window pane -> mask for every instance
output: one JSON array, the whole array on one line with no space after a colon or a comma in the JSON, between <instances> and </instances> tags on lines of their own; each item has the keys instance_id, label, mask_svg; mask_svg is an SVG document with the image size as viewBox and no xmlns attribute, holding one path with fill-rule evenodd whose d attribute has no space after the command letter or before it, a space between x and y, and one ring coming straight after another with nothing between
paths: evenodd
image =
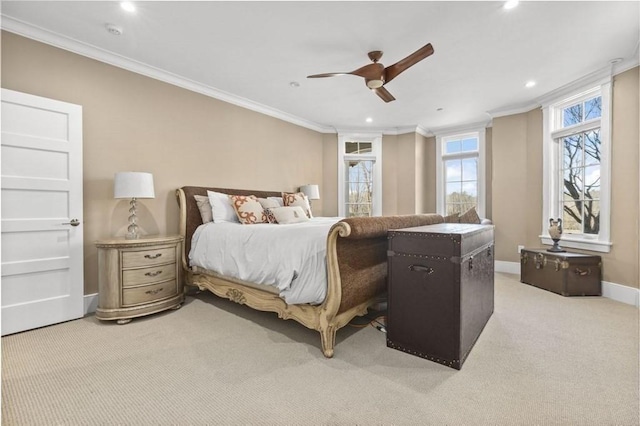
<instances>
[{"instance_id":1,"label":"window pane","mask_svg":"<svg viewBox=\"0 0 640 426\"><path fill-rule=\"evenodd\" d=\"M470 138L462 141L462 151L477 151L478 149L478 139L476 138Z\"/></svg>"},{"instance_id":2,"label":"window pane","mask_svg":"<svg viewBox=\"0 0 640 426\"><path fill-rule=\"evenodd\" d=\"M357 153L358 149L358 143L356 142L346 142L345 145L345 151L347 154L352 153Z\"/></svg>"},{"instance_id":3,"label":"window pane","mask_svg":"<svg viewBox=\"0 0 640 426\"><path fill-rule=\"evenodd\" d=\"M563 184L564 189L565 199L569 198L577 200L582 198L583 191L582 172L582 168L571 169L565 170L563 178L564 183Z\"/></svg>"},{"instance_id":4,"label":"window pane","mask_svg":"<svg viewBox=\"0 0 640 426\"><path fill-rule=\"evenodd\" d=\"M477 202L477 182L463 182L462 185L461 202L468 202L474 204Z\"/></svg>"},{"instance_id":5,"label":"window pane","mask_svg":"<svg viewBox=\"0 0 640 426\"><path fill-rule=\"evenodd\" d=\"M583 161L582 134L578 134L563 138L563 168L566 169L572 167L578 167L582 165Z\"/></svg>"},{"instance_id":6,"label":"window pane","mask_svg":"<svg viewBox=\"0 0 640 426\"><path fill-rule=\"evenodd\" d=\"M600 212L600 205L599 201L588 201L584 203L583 213L584 233L587 234L599 234Z\"/></svg>"},{"instance_id":7,"label":"window pane","mask_svg":"<svg viewBox=\"0 0 640 426\"><path fill-rule=\"evenodd\" d=\"M584 104L585 120L588 120L596 118L601 117L602 108L601 101L601 96L586 101Z\"/></svg>"},{"instance_id":8,"label":"window pane","mask_svg":"<svg viewBox=\"0 0 640 426\"><path fill-rule=\"evenodd\" d=\"M360 154L367 153L371 153L372 147L372 143L370 142L360 142L359 145L359 152Z\"/></svg>"},{"instance_id":9,"label":"window pane","mask_svg":"<svg viewBox=\"0 0 640 426\"><path fill-rule=\"evenodd\" d=\"M577 104L563 109L563 114L562 112L563 120L563 127L567 127L573 125L578 124L582 122L582 102L581 104Z\"/></svg>"},{"instance_id":10,"label":"window pane","mask_svg":"<svg viewBox=\"0 0 640 426\"><path fill-rule=\"evenodd\" d=\"M478 179L477 172L477 164L478 158L470 158L462 160L462 181L475 181Z\"/></svg>"},{"instance_id":11,"label":"window pane","mask_svg":"<svg viewBox=\"0 0 640 426\"><path fill-rule=\"evenodd\" d=\"M456 140L454 141L450 141L446 142L446 146L445 151L448 154L461 152L461 142L460 140Z\"/></svg>"},{"instance_id":12,"label":"window pane","mask_svg":"<svg viewBox=\"0 0 640 426\"><path fill-rule=\"evenodd\" d=\"M460 202L461 186L461 182L456 182L452 183L447 183L446 188L446 202L447 204L451 202L454 203Z\"/></svg>"},{"instance_id":13,"label":"window pane","mask_svg":"<svg viewBox=\"0 0 640 426\"><path fill-rule=\"evenodd\" d=\"M577 202L569 202L563 204L563 223L562 223L564 232L569 233L582 233L582 223L581 204L583 203Z\"/></svg>"},{"instance_id":14,"label":"window pane","mask_svg":"<svg viewBox=\"0 0 640 426\"><path fill-rule=\"evenodd\" d=\"M584 169L584 176L585 198L595 199L596 198L600 198L600 166L589 166Z\"/></svg>"},{"instance_id":15,"label":"window pane","mask_svg":"<svg viewBox=\"0 0 640 426\"><path fill-rule=\"evenodd\" d=\"M600 136L600 128L595 130L591 131L584 134L584 149L585 153L584 158L585 165L591 165L600 163L600 149L601 145Z\"/></svg>"},{"instance_id":16,"label":"window pane","mask_svg":"<svg viewBox=\"0 0 640 426\"><path fill-rule=\"evenodd\" d=\"M460 181L462 176L461 167L462 167L461 160L449 160L445 162L446 174L446 182Z\"/></svg>"}]
</instances>

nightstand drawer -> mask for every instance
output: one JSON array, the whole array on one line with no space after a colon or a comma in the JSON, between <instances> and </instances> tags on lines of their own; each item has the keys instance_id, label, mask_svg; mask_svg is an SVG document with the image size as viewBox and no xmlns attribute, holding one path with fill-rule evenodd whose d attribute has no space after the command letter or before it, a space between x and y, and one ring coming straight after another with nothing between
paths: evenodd
<instances>
[{"instance_id":1,"label":"nightstand drawer","mask_svg":"<svg viewBox=\"0 0 640 426\"><path fill-rule=\"evenodd\" d=\"M176 295L178 290L176 280L170 280L147 286L123 289L122 300L122 304L125 306L135 305L143 303L147 303Z\"/></svg>"},{"instance_id":2,"label":"nightstand drawer","mask_svg":"<svg viewBox=\"0 0 640 426\"><path fill-rule=\"evenodd\" d=\"M176 251L174 247L163 248L137 251L124 251L122 254L122 268L149 266L171 262L175 262Z\"/></svg>"},{"instance_id":3,"label":"nightstand drawer","mask_svg":"<svg viewBox=\"0 0 640 426\"><path fill-rule=\"evenodd\" d=\"M176 264L171 262L171 264L155 266L146 268L125 270L122 271L122 287L132 287L154 282L163 281L176 278Z\"/></svg>"}]
</instances>

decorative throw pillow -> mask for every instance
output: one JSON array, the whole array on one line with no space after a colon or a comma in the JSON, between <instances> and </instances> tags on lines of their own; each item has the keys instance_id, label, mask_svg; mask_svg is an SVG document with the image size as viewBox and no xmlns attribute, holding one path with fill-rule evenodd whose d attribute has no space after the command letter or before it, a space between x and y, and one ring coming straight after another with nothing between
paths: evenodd
<instances>
[{"instance_id":1,"label":"decorative throw pillow","mask_svg":"<svg viewBox=\"0 0 640 426\"><path fill-rule=\"evenodd\" d=\"M258 200L264 209L281 207L283 202L281 198L271 197L267 198L258 198Z\"/></svg>"},{"instance_id":2,"label":"decorative throw pillow","mask_svg":"<svg viewBox=\"0 0 640 426\"><path fill-rule=\"evenodd\" d=\"M285 206L285 207L281 207L270 209L276 219L278 224L290 224L308 221L309 220L301 206Z\"/></svg>"},{"instance_id":3,"label":"decorative throw pillow","mask_svg":"<svg viewBox=\"0 0 640 426\"><path fill-rule=\"evenodd\" d=\"M283 193L283 197L284 206L300 206L308 218L313 218L309 201L306 195L301 192L296 193Z\"/></svg>"},{"instance_id":4,"label":"decorative throw pillow","mask_svg":"<svg viewBox=\"0 0 640 426\"><path fill-rule=\"evenodd\" d=\"M444 217L444 222L447 223L459 223L460 221L460 214L458 213L454 213L450 215Z\"/></svg>"},{"instance_id":5,"label":"decorative throw pillow","mask_svg":"<svg viewBox=\"0 0 640 426\"><path fill-rule=\"evenodd\" d=\"M258 200L258 198L252 195L248 196L234 195L229 195L232 204L240 223L245 224L268 223L267 217L261 204Z\"/></svg>"},{"instance_id":6,"label":"decorative throw pillow","mask_svg":"<svg viewBox=\"0 0 640 426\"><path fill-rule=\"evenodd\" d=\"M196 202L198 208L200 212L203 224L213 221L213 217L212 208L208 196L194 195Z\"/></svg>"},{"instance_id":7,"label":"decorative throw pillow","mask_svg":"<svg viewBox=\"0 0 640 426\"><path fill-rule=\"evenodd\" d=\"M460 214L459 222L462 223L480 224L481 222L480 218L477 213L475 207L470 208L468 211L461 215Z\"/></svg>"},{"instance_id":8,"label":"decorative throw pillow","mask_svg":"<svg viewBox=\"0 0 640 426\"><path fill-rule=\"evenodd\" d=\"M265 208L264 210L268 223L272 224L276 224L278 223L276 218L274 214L273 213L273 209L271 208ZM275 207L278 208L280 207Z\"/></svg>"},{"instance_id":9,"label":"decorative throw pillow","mask_svg":"<svg viewBox=\"0 0 640 426\"><path fill-rule=\"evenodd\" d=\"M211 191L207 191L208 197L212 208L213 218L213 222L239 222L238 218L229 198L228 194Z\"/></svg>"}]
</instances>

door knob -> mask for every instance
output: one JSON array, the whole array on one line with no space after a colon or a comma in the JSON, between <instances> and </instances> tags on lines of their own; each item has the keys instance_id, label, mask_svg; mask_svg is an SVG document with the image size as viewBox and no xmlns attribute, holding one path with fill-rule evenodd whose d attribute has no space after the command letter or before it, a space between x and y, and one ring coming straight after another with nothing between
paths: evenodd
<instances>
[{"instance_id":1,"label":"door knob","mask_svg":"<svg viewBox=\"0 0 640 426\"><path fill-rule=\"evenodd\" d=\"M62 223L62 225L68 225L75 226L73 227L79 226L80 222L78 219L71 219L71 221L70 222Z\"/></svg>"}]
</instances>

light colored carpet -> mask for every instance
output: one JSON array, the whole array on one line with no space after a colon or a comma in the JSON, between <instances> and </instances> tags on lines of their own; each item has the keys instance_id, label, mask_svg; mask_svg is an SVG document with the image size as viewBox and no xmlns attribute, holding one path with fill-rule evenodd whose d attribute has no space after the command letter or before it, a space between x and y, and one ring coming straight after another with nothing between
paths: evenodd
<instances>
[{"instance_id":1,"label":"light colored carpet","mask_svg":"<svg viewBox=\"0 0 640 426\"><path fill-rule=\"evenodd\" d=\"M204 292L189 298L181 309L139 319L125 325L98 322L93 316L2 338L2 423L8 425L195 425L206 424L311 425L315 424L446 425L639 425L639 333L638 308L597 297L567 298L520 283L515 275L496 274L496 310L460 371L385 347L385 335L372 327L346 327L338 332L335 357L327 360L321 355L319 334L292 321L279 320L274 313L257 312Z\"/></svg>"}]
</instances>

